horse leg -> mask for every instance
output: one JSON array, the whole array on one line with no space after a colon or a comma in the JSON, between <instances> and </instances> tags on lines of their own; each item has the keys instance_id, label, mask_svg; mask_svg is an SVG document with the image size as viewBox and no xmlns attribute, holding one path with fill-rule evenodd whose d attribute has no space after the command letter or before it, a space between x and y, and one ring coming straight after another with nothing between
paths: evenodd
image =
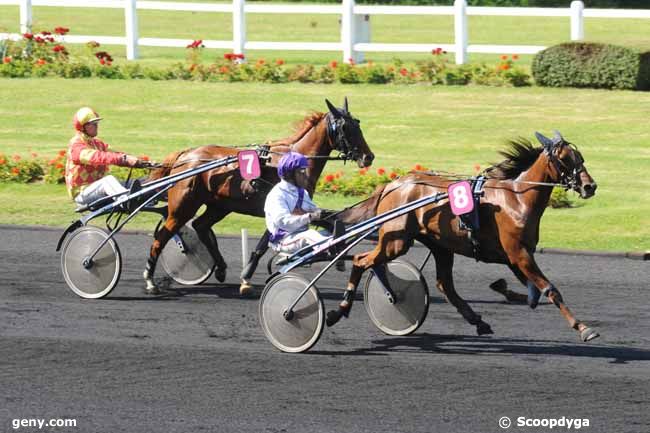
<instances>
[{"instance_id":1,"label":"horse leg","mask_svg":"<svg viewBox=\"0 0 650 433\"><path fill-rule=\"evenodd\" d=\"M248 262L242 271L240 277L241 281L240 290L240 295L247 295L251 293L253 287L250 281L258 265L259 261L269 248L268 244L271 233L266 229L255 249L251 254Z\"/></svg>"},{"instance_id":2,"label":"horse leg","mask_svg":"<svg viewBox=\"0 0 650 433\"><path fill-rule=\"evenodd\" d=\"M508 289L506 279L500 279L495 281L489 285L490 289L491 289L504 296L508 302L515 303L526 303L529 297L525 294L518 293ZM528 282L524 276L516 269L511 266L510 268L520 281L523 284L527 286Z\"/></svg>"},{"instance_id":3,"label":"horse leg","mask_svg":"<svg viewBox=\"0 0 650 433\"><path fill-rule=\"evenodd\" d=\"M204 213L193 221L193 226L201 242L206 246L215 263L216 267L214 273L216 279L220 282L224 282L226 277L227 268L227 264L220 252L217 240L211 229L211 227L226 216L230 212L223 212L214 205L209 205Z\"/></svg>"},{"instance_id":4,"label":"horse leg","mask_svg":"<svg viewBox=\"0 0 650 433\"><path fill-rule=\"evenodd\" d=\"M533 256L523 247L508 254L513 267L529 282L530 289L535 293L537 297L544 295L556 306L571 328L578 331L583 342L587 342L596 338L600 335L597 332L578 320L565 303L559 291L543 274L536 263ZM531 307L537 306L534 297L532 300Z\"/></svg>"},{"instance_id":5,"label":"horse leg","mask_svg":"<svg viewBox=\"0 0 650 433\"><path fill-rule=\"evenodd\" d=\"M346 290L337 310L332 310L327 313L326 322L328 326L332 326L338 322L342 316L348 317L350 311L353 303L360 280L364 272L370 268L378 268L377 276L382 279L382 283L388 287L388 281L380 268L393 259L406 253L412 244L404 234L400 235L402 236L391 234L391 239L387 239L382 229L377 246L372 251L355 255L352 262L353 265Z\"/></svg>"},{"instance_id":6,"label":"horse leg","mask_svg":"<svg viewBox=\"0 0 650 433\"><path fill-rule=\"evenodd\" d=\"M463 298L458 295L455 289L453 281L453 275L454 253L450 250L435 246L431 248L436 264L436 274L437 278L436 287L457 310L469 324L475 325L478 335L493 334L490 325L483 321L480 315L475 313Z\"/></svg>"}]
</instances>

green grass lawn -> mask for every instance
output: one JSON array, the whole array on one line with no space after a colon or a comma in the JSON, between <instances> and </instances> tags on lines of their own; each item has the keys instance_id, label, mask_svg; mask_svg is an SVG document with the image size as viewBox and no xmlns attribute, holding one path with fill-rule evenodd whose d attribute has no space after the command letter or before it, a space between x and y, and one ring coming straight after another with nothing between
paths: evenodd
<instances>
[{"instance_id":1,"label":"green grass lawn","mask_svg":"<svg viewBox=\"0 0 650 433\"><path fill-rule=\"evenodd\" d=\"M469 44L530 45L551 45L567 41L570 34L569 18L527 17L497 17L469 16ZM340 40L338 15L316 15L247 14L247 40L254 41L335 42ZM140 37L147 37L226 40L232 39L232 19L231 14L142 10L138 12ZM376 15L371 17L371 41L386 43L453 43L453 16L398 16ZM124 35L124 13L118 9L33 7L34 32L59 26L69 27L73 35ZM650 51L650 19L605 19L587 18L585 22L585 36L587 40L617 44ZM308 52L252 51L247 54L252 57L269 59L282 58L289 63L307 63L325 64L331 60L341 60L341 52ZM185 49L140 47L141 61L146 64L164 64L184 59ZM0 31L19 32L18 6L0 6ZM391 61L395 56L407 62L428 58L427 54L398 53L367 53L366 58L378 62ZM469 61L491 63L498 61L498 54L472 54ZM125 58L125 48L121 46L107 47L117 60ZM223 50L205 50L204 55L206 62L222 56ZM522 64L529 65L533 56L521 56Z\"/></svg>"},{"instance_id":2,"label":"green grass lawn","mask_svg":"<svg viewBox=\"0 0 650 433\"><path fill-rule=\"evenodd\" d=\"M535 130L551 134L552 129L558 129L583 152L587 167L599 186L597 196L585 202L573 196L576 208L548 211L543 220L540 246L582 249L650 251L650 180L647 174L650 167L650 131L647 125L650 93L568 89L378 85L327 85L240 83L163 82L86 79L69 80L53 79L0 79L0 152L10 155L18 152L26 158L31 150L48 157L65 148L72 133L71 116L82 105L94 106L105 119L101 124L100 136L118 149L159 159L173 150L205 144L240 145L283 137L290 133L293 124L311 110L325 110L324 97L340 105L345 94L349 97L351 112L361 120L366 139L377 156L374 168L410 167L418 162L432 169L445 170L472 175L476 164L483 167L500 159L497 153L506 138L517 136L532 138ZM0 223L64 225L76 218L62 186L0 184ZM261 230L263 221L234 216L216 229L218 233L235 233L245 225L254 232ZM323 207L340 208L357 199L318 195L316 199ZM153 229L153 222L140 217L130 227ZM343 163L329 162L332 171L340 169ZM350 164L344 170L355 170Z\"/></svg>"}]
</instances>

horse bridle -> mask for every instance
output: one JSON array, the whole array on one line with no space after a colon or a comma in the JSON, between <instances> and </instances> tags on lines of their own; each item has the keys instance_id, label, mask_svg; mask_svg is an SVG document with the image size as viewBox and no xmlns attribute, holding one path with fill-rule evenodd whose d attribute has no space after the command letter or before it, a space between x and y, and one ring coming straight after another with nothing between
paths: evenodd
<instances>
[{"instance_id":1,"label":"horse bridle","mask_svg":"<svg viewBox=\"0 0 650 433\"><path fill-rule=\"evenodd\" d=\"M357 159L359 155L359 149L351 144L345 132L345 126L348 122L353 123L357 129L360 121L354 118L347 113L337 118L332 113L328 113L327 118L327 130L328 136L333 148L339 152L341 157L344 161Z\"/></svg>"},{"instance_id":2,"label":"horse bridle","mask_svg":"<svg viewBox=\"0 0 650 433\"><path fill-rule=\"evenodd\" d=\"M550 161L553 165L559 176L559 181L557 182L567 190L571 189L577 191L580 187L579 182L580 174L586 171L583 158L576 146L563 140L553 141L552 145L544 145L544 151ZM571 156L573 168L570 167L556 155L564 146L568 146L572 149Z\"/></svg>"}]
</instances>

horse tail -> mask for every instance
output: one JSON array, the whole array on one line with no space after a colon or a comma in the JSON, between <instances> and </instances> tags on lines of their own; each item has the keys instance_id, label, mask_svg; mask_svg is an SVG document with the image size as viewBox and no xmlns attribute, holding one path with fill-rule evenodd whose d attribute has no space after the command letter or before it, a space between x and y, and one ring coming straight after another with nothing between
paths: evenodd
<instances>
[{"instance_id":1,"label":"horse tail","mask_svg":"<svg viewBox=\"0 0 650 433\"><path fill-rule=\"evenodd\" d=\"M187 151L182 149L181 151L177 151L170 154L166 157L162 164L162 167L156 169L151 172L149 176L148 181L152 181L163 177L169 175L175 163L181 155Z\"/></svg>"},{"instance_id":2,"label":"horse tail","mask_svg":"<svg viewBox=\"0 0 650 433\"><path fill-rule=\"evenodd\" d=\"M342 212L337 215L336 219L341 221L346 224L354 224L365 221L375 216L376 216L377 208L387 185L379 185L371 195L367 199L360 203L342 211Z\"/></svg>"}]
</instances>

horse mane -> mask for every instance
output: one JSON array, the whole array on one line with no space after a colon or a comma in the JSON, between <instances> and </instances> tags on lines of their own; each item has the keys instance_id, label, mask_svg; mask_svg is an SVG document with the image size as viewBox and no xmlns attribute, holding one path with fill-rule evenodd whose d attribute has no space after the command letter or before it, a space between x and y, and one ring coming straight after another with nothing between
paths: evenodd
<instances>
[{"instance_id":1,"label":"horse mane","mask_svg":"<svg viewBox=\"0 0 650 433\"><path fill-rule=\"evenodd\" d=\"M267 143L270 147L281 146L290 146L298 141L321 120L327 114L320 112L313 112L305 116L303 120L297 122L294 127L295 131L294 134L288 137Z\"/></svg>"},{"instance_id":2,"label":"horse mane","mask_svg":"<svg viewBox=\"0 0 650 433\"><path fill-rule=\"evenodd\" d=\"M513 179L533 165L543 150L543 147L534 147L530 141L522 137L519 137L514 139L508 140L507 144L509 148L498 153L506 158L501 162L495 164L485 170L485 174L492 178L504 180L505 179Z\"/></svg>"}]
</instances>

